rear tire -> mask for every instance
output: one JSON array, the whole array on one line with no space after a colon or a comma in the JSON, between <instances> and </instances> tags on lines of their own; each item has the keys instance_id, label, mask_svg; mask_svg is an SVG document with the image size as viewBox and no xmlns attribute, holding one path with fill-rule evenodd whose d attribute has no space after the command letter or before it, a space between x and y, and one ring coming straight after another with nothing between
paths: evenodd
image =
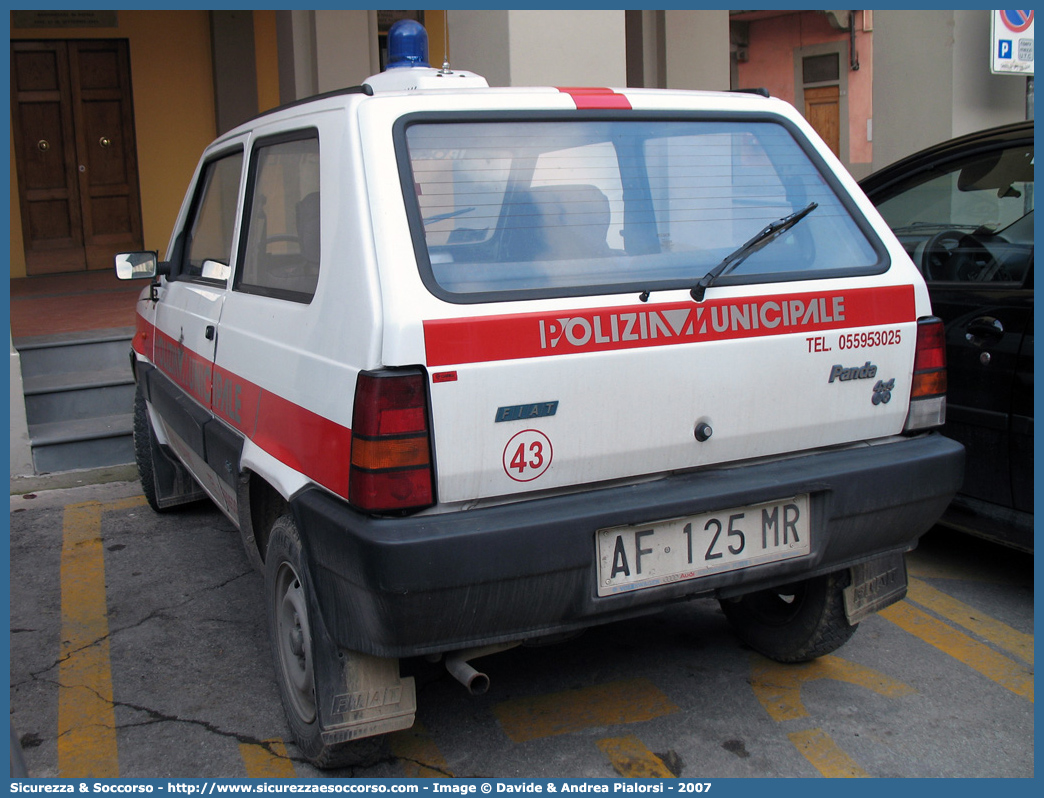
<instances>
[{"instance_id":1,"label":"rear tire","mask_svg":"<svg viewBox=\"0 0 1044 798\"><path fill-rule=\"evenodd\" d=\"M310 588L301 545L300 536L292 517L285 515L276 520L270 533L265 564L265 588L269 633L274 659L275 673L284 710L294 741L305 756L318 768L334 768L372 764L382 754L383 742L382 737L370 737L343 743L325 744L322 739L316 693L316 665L314 661L313 627L309 611Z\"/></svg>"},{"instance_id":2,"label":"rear tire","mask_svg":"<svg viewBox=\"0 0 1044 798\"><path fill-rule=\"evenodd\" d=\"M849 584L849 571L845 570L800 582L721 601L722 610L737 634L747 645L770 659L786 663L806 662L832 652L849 640L858 626L849 624L844 611L843 589Z\"/></svg>"}]
</instances>

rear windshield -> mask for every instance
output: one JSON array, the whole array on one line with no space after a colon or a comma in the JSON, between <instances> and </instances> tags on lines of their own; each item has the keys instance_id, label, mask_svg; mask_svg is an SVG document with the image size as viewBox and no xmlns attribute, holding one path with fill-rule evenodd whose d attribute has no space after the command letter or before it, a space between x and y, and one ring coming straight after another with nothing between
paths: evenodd
<instances>
[{"instance_id":1,"label":"rear windshield","mask_svg":"<svg viewBox=\"0 0 1044 798\"><path fill-rule=\"evenodd\" d=\"M690 287L769 225L804 209L807 215L772 241L730 264L716 284L772 281L878 272L887 265L841 195L784 125L772 120L715 121L686 119L585 120L415 121L405 126L407 170L402 174L422 276L435 294L456 302Z\"/></svg>"}]
</instances>

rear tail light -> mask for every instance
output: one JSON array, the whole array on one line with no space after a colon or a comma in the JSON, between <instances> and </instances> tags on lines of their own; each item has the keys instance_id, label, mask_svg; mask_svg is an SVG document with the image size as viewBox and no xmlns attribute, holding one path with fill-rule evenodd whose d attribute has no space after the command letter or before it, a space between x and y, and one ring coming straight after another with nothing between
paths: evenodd
<instances>
[{"instance_id":1,"label":"rear tail light","mask_svg":"<svg viewBox=\"0 0 1044 798\"><path fill-rule=\"evenodd\" d=\"M947 386L945 344L945 334L943 322L934 316L918 320L916 348L910 406L904 431L914 431L942 426L945 422L945 397Z\"/></svg>"},{"instance_id":2,"label":"rear tail light","mask_svg":"<svg viewBox=\"0 0 1044 798\"><path fill-rule=\"evenodd\" d=\"M351 466L349 480L349 503L366 512L403 512L419 510L434 504L434 488L426 381L424 373L416 371L360 372L356 388L352 427Z\"/></svg>"}]
</instances>

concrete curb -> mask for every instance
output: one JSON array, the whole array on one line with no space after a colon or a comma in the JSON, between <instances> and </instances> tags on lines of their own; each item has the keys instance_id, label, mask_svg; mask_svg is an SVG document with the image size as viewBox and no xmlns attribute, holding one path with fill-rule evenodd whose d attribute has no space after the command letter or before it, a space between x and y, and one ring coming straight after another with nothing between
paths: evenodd
<instances>
[{"instance_id":1,"label":"concrete curb","mask_svg":"<svg viewBox=\"0 0 1044 798\"><path fill-rule=\"evenodd\" d=\"M136 466L132 464L27 476L12 476L10 483L10 495L21 495L43 491L73 488L117 482L136 482L138 478Z\"/></svg>"}]
</instances>

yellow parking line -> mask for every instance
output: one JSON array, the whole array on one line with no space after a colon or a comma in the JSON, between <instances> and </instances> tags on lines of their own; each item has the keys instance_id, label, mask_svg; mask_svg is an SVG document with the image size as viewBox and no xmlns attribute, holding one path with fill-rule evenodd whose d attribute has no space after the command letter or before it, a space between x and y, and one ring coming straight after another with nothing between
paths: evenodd
<instances>
[{"instance_id":1,"label":"yellow parking line","mask_svg":"<svg viewBox=\"0 0 1044 798\"><path fill-rule=\"evenodd\" d=\"M638 678L586 688L504 702L495 707L494 712L507 736L514 742L523 742L577 731L587 728L640 722L676 712L678 708L648 679Z\"/></svg>"},{"instance_id":2,"label":"yellow parking line","mask_svg":"<svg viewBox=\"0 0 1044 798\"><path fill-rule=\"evenodd\" d=\"M1030 664L1034 664L1034 642L1033 635L1023 633L959 601L918 579L910 578L907 598L943 617L950 621L959 625Z\"/></svg>"},{"instance_id":3,"label":"yellow parking line","mask_svg":"<svg viewBox=\"0 0 1044 798\"><path fill-rule=\"evenodd\" d=\"M911 605L905 600L884 609L879 614L911 634L930 644L1014 693L1033 701L1033 673L1021 665Z\"/></svg>"},{"instance_id":4,"label":"yellow parking line","mask_svg":"<svg viewBox=\"0 0 1044 798\"><path fill-rule=\"evenodd\" d=\"M810 662L798 664L781 664L754 654L751 676L751 685L756 697L772 718L778 722L805 717L808 713L801 699L802 686L807 682L826 679L848 683L868 689L886 697L897 697L915 692L913 688L879 672L832 655L824 656Z\"/></svg>"},{"instance_id":5,"label":"yellow parking line","mask_svg":"<svg viewBox=\"0 0 1044 798\"><path fill-rule=\"evenodd\" d=\"M662 760L648 749L637 737L629 736L601 739L596 743L609 759L615 771L621 776L627 778L676 778L675 774L670 771Z\"/></svg>"},{"instance_id":6,"label":"yellow parking line","mask_svg":"<svg viewBox=\"0 0 1044 798\"><path fill-rule=\"evenodd\" d=\"M263 744L241 743L239 749L249 778L296 778L297 775L294 766L287 753L284 742L278 738L263 741Z\"/></svg>"},{"instance_id":7,"label":"yellow parking line","mask_svg":"<svg viewBox=\"0 0 1044 798\"><path fill-rule=\"evenodd\" d=\"M389 734L388 739L392 752L401 762L405 778L452 778L453 774L437 746L423 725L417 722L409 729Z\"/></svg>"},{"instance_id":8,"label":"yellow parking line","mask_svg":"<svg viewBox=\"0 0 1044 798\"><path fill-rule=\"evenodd\" d=\"M145 504L144 496L104 504L94 501L66 506L63 517L63 543L60 568L62 621L61 625L58 720L58 773L61 778L105 778L119 775L110 660L101 524L102 514L109 510L129 509Z\"/></svg>"},{"instance_id":9,"label":"yellow parking line","mask_svg":"<svg viewBox=\"0 0 1044 798\"><path fill-rule=\"evenodd\" d=\"M793 732L787 735L794 745L823 776L829 778L868 778L869 774L861 768L820 728Z\"/></svg>"}]
</instances>

